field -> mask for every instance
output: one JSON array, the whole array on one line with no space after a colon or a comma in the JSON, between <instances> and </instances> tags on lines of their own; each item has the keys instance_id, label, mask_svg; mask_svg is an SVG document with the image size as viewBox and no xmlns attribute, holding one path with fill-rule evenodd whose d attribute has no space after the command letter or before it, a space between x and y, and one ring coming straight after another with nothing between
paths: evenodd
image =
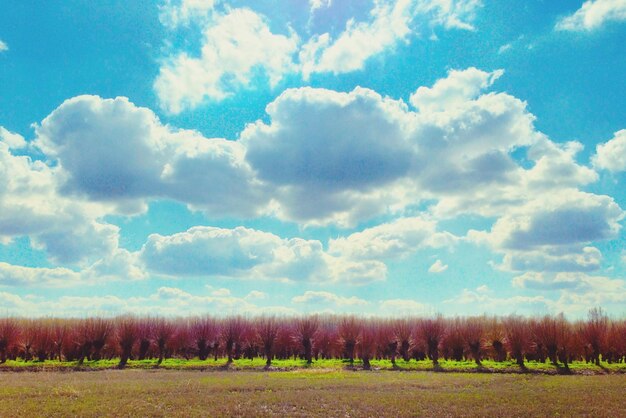
<instances>
[{"instance_id":1,"label":"field","mask_svg":"<svg viewBox=\"0 0 626 418\"><path fill-rule=\"evenodd\" d=\"M27 372L0 372L0 416L314 416L601 416L612 417L623 416L625 406L626 374L557 376L528 374L441 373L426 372L414 373L379 371L368 372L325 369L296 370L283 372L139 370L135 369L72 373L54 372L39 373Z\"/></svg>"}]
</instances>

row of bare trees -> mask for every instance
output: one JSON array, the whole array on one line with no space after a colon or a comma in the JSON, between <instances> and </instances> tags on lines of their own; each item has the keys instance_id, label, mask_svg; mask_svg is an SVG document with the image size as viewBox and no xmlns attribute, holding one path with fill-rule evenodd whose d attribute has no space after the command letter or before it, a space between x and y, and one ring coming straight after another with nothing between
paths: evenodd
<instances>
[{"instance_id":1,"label":"row of bare trees","mask_svg":"<svg viewBox=\"0 0 626 418\"><path fill-rule=\"evenodd\" d=\"M383 319L348 316L319 316L287 317L265 316L254 318L235 316L220 319L210 316L172 319L149 317L122 316L114 318L59 319L51 318L38 319L0 318L0 363L17 359L43 361L55 359L82 363L86 360L94 360L119 358L119 366L124 367L129 360L158 359L158 364L170 357L204 360L226 358L229 365L234 359L264 357L268 368L273 359L301 358L310 364L316 359L342 358L351 364L358 358L367 370L374 359L388 359L395 367L398 357L405 361L429 359L436 368L440 358L473 361L480 367L485 359L501 362L511 359L524 368L525 361L550 362L556 366L566 368L572 361L581 360L599 365L601 361L612 362L626 362L626 320L611 320L600 308L590 310L587 320L569 322L563 315L526 318L519 316L497 317L486 316L445 318L441 315L425 318Z\"/></svg>"}]
</instances>

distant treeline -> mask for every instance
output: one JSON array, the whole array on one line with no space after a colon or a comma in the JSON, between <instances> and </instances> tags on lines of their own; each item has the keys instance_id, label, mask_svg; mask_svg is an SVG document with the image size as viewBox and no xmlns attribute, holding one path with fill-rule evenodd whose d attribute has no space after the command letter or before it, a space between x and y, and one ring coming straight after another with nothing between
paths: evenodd
<instances>
[{"instance_id":1,"label":"distant treeline","mask_svg":"<svg viewBox=\"0 0 626 418\"><path fill-rule=\"evenodd\" d=\"M52 360L84 362L94 360L119 358L119 367L123 367L131 360L176 358L207 360L225 358L229 363L238 358L265 358L268 367L273 359L300 358L310 363L318 359L345 359L351 363L360 358L364 368L369 369L371 359L388 359L395 365L397 360L431 360L436 368L440 358L456 360L473 360L479 367L485 358L498 362L513 360L523 368L525 361L551 362L556 366L567 370L568 364L575 361L620 363L626 361L626 320L612 320L599 308L590 310L587 320L569 322L563 315L528 318L517 316L498 317L484 316L446 318L442 316L381 319L352 316L327 316L313 315L298 317L263 316L252 318L237 316L218 318L210 316L170 319L159 317L122 316L113 318L60 319L54 318L34 319L0 318L0 364L9 360L44 361Z\"/></svg>"}]
</instances>

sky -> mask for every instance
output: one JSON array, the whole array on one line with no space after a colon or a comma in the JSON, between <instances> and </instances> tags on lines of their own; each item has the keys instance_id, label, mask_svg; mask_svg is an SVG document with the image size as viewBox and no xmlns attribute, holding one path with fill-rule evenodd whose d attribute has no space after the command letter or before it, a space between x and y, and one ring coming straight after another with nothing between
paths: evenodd
<instances>
[{"instance_id":1,"label":"sky","mask_svg":"<svg viewBox=\"0 0 626 418\"><path fill-rule=\"evenodd\" d=\"M598 305L617 318L626 314L626 233L623 229L626 201L626 1L622 0L255 0L19 1L0 0L0 315L41 316L81 316L129 313L158 315L348 313L377 316L508 314L539 315L561 313L576 319Z\"/></svg>"}]
</instances>

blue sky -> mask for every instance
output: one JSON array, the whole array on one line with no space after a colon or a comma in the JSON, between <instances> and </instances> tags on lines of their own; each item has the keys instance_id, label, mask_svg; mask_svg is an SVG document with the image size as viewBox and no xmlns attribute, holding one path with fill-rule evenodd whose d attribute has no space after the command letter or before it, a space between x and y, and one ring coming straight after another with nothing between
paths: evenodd
<instances>
[{"instance_id":1,"label":"blue sky","mask_svg":"<svg viewBox=\"0 0 626 418\"><path fill-rule=\"evenodd\" d=\"M77 316L129 312L171 315L247 313L351 312L376 315L513 313L530 314L559 313L580 318L590 307L601 306L615 316L626 315L626 262L624 222L626 167L626 4L622 1L355 0L225 1L220 0L0 2L0 314Z\"/></svg>"}]
</instances>

